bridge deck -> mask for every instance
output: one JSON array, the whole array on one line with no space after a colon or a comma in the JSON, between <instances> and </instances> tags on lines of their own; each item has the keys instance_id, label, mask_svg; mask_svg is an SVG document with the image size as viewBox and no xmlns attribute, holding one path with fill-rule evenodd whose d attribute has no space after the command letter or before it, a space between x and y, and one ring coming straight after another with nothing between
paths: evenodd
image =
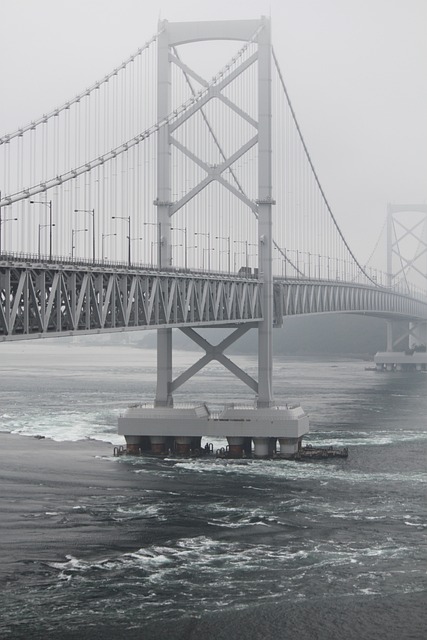
<instances>
[{"instance_id":1,"label":"bridge deck","mask_svg":"<svg viewBox=\"0 0 427 640\"><path fill-rule=\"evenodd\" d=\"M250 276L178 270L157 270L146 267L131 268L122 264L100 264L39 261L32 259L25 260L4 256L0 261L0 335L3 340L131 330L192 326L234 326L245 323L257 323L262 319L261 302L262 281ZM415 320L427 319L427 302L388 289L351 282L279 278L274 282L274 325L281 326L284 317L303 314L347 312Z\"/></svg>"}]
</instances>

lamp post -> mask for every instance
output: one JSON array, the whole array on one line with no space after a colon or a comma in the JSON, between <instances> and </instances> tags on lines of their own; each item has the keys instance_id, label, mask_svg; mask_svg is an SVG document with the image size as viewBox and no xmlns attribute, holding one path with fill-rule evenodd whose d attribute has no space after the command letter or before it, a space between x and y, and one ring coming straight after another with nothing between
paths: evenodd
<instances>
[{"instance_id":1,"label":"lamp post","mask_svg":"<svg viewBox=\"0 0 427 640\"><path fill-rule=\"evenodd\" d=\"M193 249L197 249L198 247L198 245L190 245L192 246L187 246L188 251L189 250ZM196 268L196 259L194 262L193 268Z\"/></svg>"},{"instance_id":2,"label":"lamp post","mask_svg":"<svg viewBox=\"0 0 427 640\"><path fill-rule=\"evenodd\" d=\"M227 241L228 245L228 272L230 275L231 271L231 240L229 236L227 237L219 236L215 236L216 239L225 240Z\"/></svg>"},{"instance_id":3,"label":"lamp post","mask_svg":"<svg viewBox=\"0 0 427 640\"><path fill-rule=\"evenodd\" d=\"M102 260L104 263L104 241L106 237L113 236L117 236L117 233L110 233L108 234L102 234L101 238L102 242L101 241L102 251Z\"/></svg>"},{"instance_id":4,"label":"lamp post","mask_svg":"<svg viewBox=\"0 0 427 640\"><path fill-rule=\"evenodd\" d=\"M49 224L39 224L38 227L38 258L40 261L41 257L41 229L51 226ZM52 226L53 227L56 225L54 224Z\"/></svg>"},{"instance_id":5,"label":"lamp post","mask_svg":"<svg viewBox=\"0 0 427 640\"><path fill-rule=\"evenodd\" d=\"M154 247L157 243L158 242L151 241L150 244L150 264L153 265L154 259Z\"/></svg>"},{"instance_id":6,"label":"lamp post","mask_svg":"<svg viewBox=\"0 0 427 640\"><path fill-rule=\"evenodd\" d=\"M49 229L49 259L51 262L52 258L52 226L53 228L52 219L52 200L46 201L38 201L30 200L30 204L41 204L45 206L49 207L49 225L48 223Z\"/></svg>"},{"instance_id":7,"label":"lamp post","mask_svg":"<svg viewBox=\"0 0 427 640\"><path fill-rule=\"evenodd\" d=\"M129 245L131 242L138 241L142 241L143 239L143 237L136 237L134 238L130 238L129 241Z\"/></svg>"},{"instance_id":8,"label":"lamp post","mask_svg":"<svg viewBox=\"0 0 427 640\"><path fill-rule=\"evenodd\" d=\"M131 262L131 219L130 214L128 217L122 216L112 216L112 219L117 219L124 220L128 222L128 237L127 235L128 243L128 265L130 268Z\"/></svg>"},{"instance_id":9,"label":"lamp post","mask_svg":"<svg viewBox=\"0 0 427 640\"><path fill-rule=\"evenodd\" d=\"M92 260L94 264L95 262L96 249L95 238L95 209L74 209L74 213L81 212L89 213L92 217Z\"/></svg>"},{"instance_id":10,"label":"lamp post","mask_svg":"<svg viewBox=\"0 0 427 640\"><path fill-rule=\"evenodd\" d=\"M12 221L17 221L18 219L17 217L13 218L8 218L2 219L2 215L1 210L0 208L0 256L2 252L2 225L7 222Z\"/></svg>"},{"instance_id":11,"label":"lamp post","mask_svg":"<svg viewBox=\"0 0 427 640\"><path fill-rule=\"evenodd\" d=\"M157 242L153 242L151 246L158 245L158 266L160 269L161 263L161 250L162 246L161 227L161 222L144 222L143 225L146 226L152 226L157 227L158 231L158 237ZM153 257L151 254L151 261L153 264Z\"/></svg>"},{"instance_id":12,"label":"lamp post","mask_svg":"<svg viewBox=\"0 0 427 640\"><path fill-rule=\"evenodd\" d=\"M180 228L182 227L171 227L171 231L179 231L183 232L184 236L184 266L187 271L187 229L186 227ZM177 246L183 246L181 245L174 245Z\"/></svg>"},{"instance_id":13,"label":"lamp post","mask_svg":"<svg viewBox=\"0 0 427 640\"><path fill-rule=\"evenodd\" d=\"M208 253L208 271L210 271L210 253L212 250L213 252L215 248L209 248L211 247L207 248L202 248L202 270L205 271L205 254Z\"/></svg>"},{"instance_id":14,"label":"lamp post","mask_svg":"<svg viewBox=\"0 0 427 640\"><path fill-rule=\"evenodd\" d=\"M237 244L244 244L245 246L245 263L246 271L248 271L248 260L249 256L248 251L249 246L258 246L258 245L254 243L250 243L249 244L247 240L235 240L234 243Z\"/></svg>"},{"instance_id":15,"label":"lamp post","mask_svg":"<svg viewBox=\"0 0 427 640\"><path fill-rule=\"evenodd\" d=\"M173 255L173 251L174 247L181 247L185 246L181 243L174 243L176 244L171 244L170 246L172 251L172 255ZM171 258L171 266L173 266L173 262Z\"/></svg>"},{"instance_id":16,"label":"lamp post","mask_svg":"<svg viewBox=\"0 0 427 640\"><path fill-rule=\"evenodd\" d=\"M245 255L245 251L240 251L242 252L234 252L234 273L236 273L237 269L237 256L241 255Z\"/></svg>"},{"instance_id":17,"label":"lamp post","mask_svg":"<svg viewBox=\"0 0 427 640\"><path fill-rule=\"evenodd\" d=\"M318 271L318 278L320 281L321 277L321 258L322 258L321 254L315 254L315 255L318 259L318 265L317 263Z\"/></svg>"},{"instance_id":18,"label":"lamp post","mask_svg":"<svg viewBox=\"0 0 427 640\"><path fill-rule=\"evenodd\" d=\"M74 259L75 239L76 234L82 232L86 232L89 230L86 228L82 229L72 229L72 236L71 255L71 260L73 260Z\"/></svg>"},{"instance_id":19,"label":"lamp post","mask_svg":"<svg viewBox=\"0 0 427 640\"><path fill-rule=\"evenodd\" d=\"M210 253L211 249L210 238L210 232L195 232L196 237L198 235L207 237L208 241L208 249L207 247L208 255L208 271L210 271ZM204 255L203 253L202 257L202 259Z\"/></svg>"}]
</instances>

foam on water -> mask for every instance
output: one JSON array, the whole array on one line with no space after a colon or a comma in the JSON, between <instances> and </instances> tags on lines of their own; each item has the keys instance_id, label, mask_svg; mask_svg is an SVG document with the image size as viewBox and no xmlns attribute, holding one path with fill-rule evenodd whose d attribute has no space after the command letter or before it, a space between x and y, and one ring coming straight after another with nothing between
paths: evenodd
<instances>
[{"instance_id":1,"label":"foam on water","mask_svg":"<svg viewBox=\"0 0 427 640\"><path fill-rule=\"evenodd\" d=\"M362 548L351 543L343 544L339 550L333 541L320 544L311 539L302 540L303 549L290 549L264 544L251 544L240 542L223 542L204 535L178 539L174 544L154 545L115 557L105 558L92 562L70 556L63 562L48 563L57 573L58 585L82 579L91 583L103 574L107 580L119 581L124 588L123 598L127 588L139 588L144 597L146 615L150 616L149 603L166 593L171 580L179 580L182 591L175 594L174 607L184 605L184 598L189 603L194 597L200 605L202 601L207 610L214 609L219 596L226 597L237 605L247 605L252 593L254 598L272 597L278 586L284 591L293 591L293 597L310 595L312 582L318 574L336 588L345 582L349 590L348 576L353 565L356 572L351 593L364 593L369 575L370 587L375 590L375 582L381 582L387 575L383 565L404 558L410 553L409 547L386 544ZM412 583L419 586L422 570L412 576ZM245 592L239 590L239 583L244 578ZM248 588L253 576L252 588Z\"/></svg>"},{"instance_id":2,"label":"foam on water","mask_svg":"<svg viewBox=\"0 0 427 640\"><path fill-rule=\"evenodd\" d=\"M2 428L13 434L28 436L42 435L56 441L76 441L90 438L111 443L116 446L124 443L124 437L117 435L117 421L118 411L108 418L111 425L99 422L99 412L87 411L63 410L47 414L25 413L13 417L9 415L4 420Z\"/></svg>"},{"instance_id":3,"label":"foam on water","mask_svg":"<svg viewBox=\"0 0 427 640\"><path fill-rule=\"evenodd\" d=\"M289 363L278 360L276 381L282 386L275 395L280 402L297 401L310 413L313 431L305 441L320 446L349 446L349 459L312 462L200 459L114 458L114 476L131 481L132 490L113 490L113 482L100 499L99 489L61 504L45 503L32 516L40 527L56 527L74 542L63 549L63 561L46 563L32 554L19 579L13 577L4 596L0 634L18 624L24 629L32 620L35 630L48 625L54 637L58 629L90 629L100 623L123 621L123 629L142 620L162 621L207 612L248 608L264 602L325 601L330 605L341 596L365 596L415 593L425 589L426 473L423 463L427 439L425 377L365 376L359 363ZM155 351L99 349L96 356L82 347L71 363L58 361L57 351L52 348L42 382L38 376L41 348L34 346L33 362L26 352L19 367L11 353L0 393L1 406L0 429L28 435L42 435L59 440L76 440L88 437L123 445L123 438L116 436L118 414L130 403L154 396ZM177 395L176 400L248 401L249 396L217 367L211 375L206 369ZM185 371L191 363L186 352L177 355L176 366ZM96 544L77 546L78 526ZM254 358L241 358L242 365L256 376ZM206 438L216 449L227 445L223 438ZM342 615L341 604L334 609L338 621Z\"/></svg>"},{"instance_id":4,"label":"foam on water","mask_svg":"<svg viewBox=\"0 0 427 640\"><path fill-rule=\"evenodd\" d=\"M179 469L188 472L204 474L229 474L245 476L262 476L274 479L282 478L288 480L315 480L336 481L340 483L350 483L354 484L396 482L427 483L427 472L411 472L407 473L377 472L350 471L345 468L338 467L332 464L313 464L289 461L251 460L243 461L221 460L203 460L177 461L174 466Z\"/></svg>"},{"instance_id":5,"label":"foam on water","mask_svg":"<svg viewBox=\"0 0 427 640\"><path fill-rule=\"evenodd\" d=\"M381 446L416 441L427 441L427 431L418 431L399 429L401 430L377 430L369 432L365 431L356 431L352 430L351 432L338 430L330 431L314 431L309 434L304 442L319 446L351 447L356 446Z\"/></svg>"}]
</instances>

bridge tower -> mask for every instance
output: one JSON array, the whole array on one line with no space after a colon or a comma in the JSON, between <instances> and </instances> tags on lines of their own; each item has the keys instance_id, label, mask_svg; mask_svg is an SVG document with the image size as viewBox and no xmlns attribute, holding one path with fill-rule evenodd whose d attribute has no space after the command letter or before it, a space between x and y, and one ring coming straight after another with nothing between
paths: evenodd
<instances>
[{"instance_id":1,"label":"bridge tower","mask_svg":"<svg viewBox=\"0 0 427 640\"><path fill-rule=\"evenodd\" d=\"M158 239L158 265L161 270L171 266L171 232L173 216L191 199L215 179L231 191L231 187L220 175L257 143L258 147L258 196L255 203L240 193L235 194L248 205L248 214L255 215L258 221L258 276L260 285L262 319L257 323L246 323L236 327L233 333L218 345L213 345L191 328L180 329L206 352L204 357L174 380L172 369L172 328L157 330L157 384L154 405L130 408L119 422L119 430L126 438L129 452L147 448L159 454L172 447L181 452L200 447L200 436L224 436L228 438L230 453L239 456L250 450L252 439L256 456L264 457L276 451L276 440L280 442L280 454L285 457L296 453L304 434L308 432L308 419L301 407L277 406L273 396L273 364L272 341L273 317L273 240L272 209L274 205L272 175L272 57L270 20L264 17L259 20L182 23L161 22L158 44L158 85L157 90L158 122L163 122L171 112L171 67L174 63L204 86L208 85L176 55L176 47L183 44L213 40L234 40L254 43L257 51L237 67L231 76L208 90L207 94L171 125L167 123L160 127L158 134L157 163L157 197L154 203L157 209ZM211 99L224 99L222 89L255 63L257 67L258 117L256 122L237 105L232 105L236 113L256 128L256 135L221 164L210 166L174 138L174 132ZM245 407L226 406L218 419L213 419L204 403L185 409L174 404L173 392L214 358L255 392L255 402ZM187 194L176 202L172 201L171 176L171 145L179 146L180 151L205 170L207 176ZM224 355L224 351L252 327L258 331L258 381L255 380Z\"/></svg>"},{"instance_id":2,"label":"bridge tower","mask_svg":"<svg viewBox=\"0 0 427 640\"><path fill-rule=\"evenodd\" d=\"M387 263L388 285L391 289L399 289L410 295L413 291L408 279L411 275L411 282L416 282L418 290L427 296L427 204L387 204ZM387 320L387 352L383 354L377 354L375 360L379 369L384 368L388 370L416 369L420 370L427 368L427 357L425 352L427 345L427 322L423 321L416 322L411 321L402 329L402 322ZM403 350L402 343L409 348Z\"/></svg>"}]
</instances>

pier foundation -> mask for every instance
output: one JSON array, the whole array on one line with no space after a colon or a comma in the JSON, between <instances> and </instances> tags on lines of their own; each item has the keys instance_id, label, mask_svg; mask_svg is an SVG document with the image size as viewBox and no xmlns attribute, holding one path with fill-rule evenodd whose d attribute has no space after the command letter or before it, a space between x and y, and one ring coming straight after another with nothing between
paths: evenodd
<instances>
[{"instance_id":1,"label":"pier foundation","mask_svg":"<svg viewBox=\"0 0 427 640\"><path fill-rule=\"evenodd\" d=\"M271 407L259 408L254 405L228 405L219 413L211 414L207 406L203 404L166 406L142 405L129 407L119 419L119 433L125 436L128 445L133 453L140 453L143 440L149 436L151 444L151 453L165 453L169 442L174 438L175 452L179 455L187 455L201 449L200 438L219 437L227 438L229 445L229 456L239 458L251 455L251 440L254 444L254 456L258 458L273 457L276 453L276 441L280 442L280 455L287 457L296 452L302 437L310 431L308 417L299 405L285 406L275 405Z\"/></svg>"}]
</instances>

